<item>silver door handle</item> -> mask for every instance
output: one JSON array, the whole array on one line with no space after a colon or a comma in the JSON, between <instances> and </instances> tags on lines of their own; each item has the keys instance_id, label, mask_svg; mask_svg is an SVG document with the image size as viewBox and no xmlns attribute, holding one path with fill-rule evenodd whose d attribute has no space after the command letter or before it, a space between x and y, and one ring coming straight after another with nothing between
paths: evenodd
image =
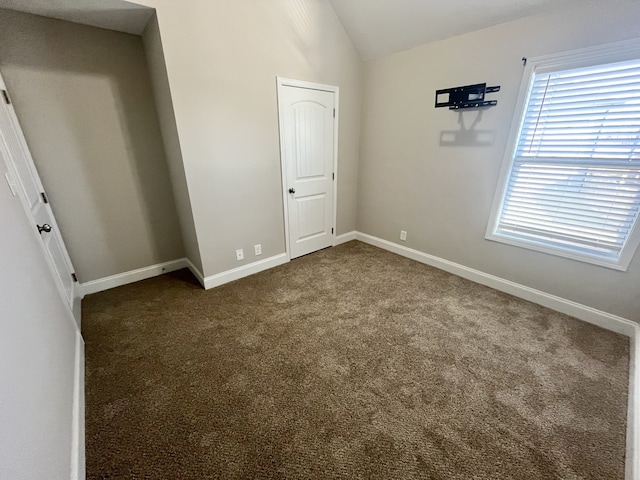
<instances>
[{"instance_id":1,"label":"silver door handle","mask_svg":"<svg viewBox=\"0 0 640 480\"><path fill-rule=\"evenodd\" d=\"M296 191L295 188L290 188L289 191L290 194L295 194Z\"/></svg>"},{"instance_id":2,"label":"silver door handle","mask_svg":"<svg viewBox=\"0 0 640 480\"><path fill-rule=\"evenodd\" d=\"M42 232L48 233L51 232L52 228L49 224L43 224L42 226L38 225L37 226L39 233L42 234Z\"/></svg>"}]
</instances>

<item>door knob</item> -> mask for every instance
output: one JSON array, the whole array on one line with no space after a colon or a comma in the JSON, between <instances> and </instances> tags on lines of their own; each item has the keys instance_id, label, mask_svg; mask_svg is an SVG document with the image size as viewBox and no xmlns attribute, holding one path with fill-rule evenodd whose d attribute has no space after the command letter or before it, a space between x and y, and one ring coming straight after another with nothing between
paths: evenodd
<instances>
[{"instance_id":1,"label":"door knob","mask_svg":"<svg viewBox=\"0 0 640 480\"><path fill-rule=\"evenodd\" d=\"M290 188L289 191L289 193L294 194L296 190L294 189L296 188Z\"/></svg>"},{"instance_id":2,"label":"door knob","mask_svg":"<svg viewBox=\"0 0 640 480\"><path fill-rule=\"evenodd\" d=\"M41 234L43 231L47 233L51 232L52 228L49 224L43 224L42 226L38 225L37 226L39 233Z\"/></svg>"}]
</instances>

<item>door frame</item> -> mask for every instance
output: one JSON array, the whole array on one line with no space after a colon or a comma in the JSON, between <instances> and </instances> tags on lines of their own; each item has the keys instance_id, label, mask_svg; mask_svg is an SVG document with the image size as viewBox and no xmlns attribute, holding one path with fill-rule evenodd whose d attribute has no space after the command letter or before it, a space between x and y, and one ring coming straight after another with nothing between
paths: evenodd
<instances>
[{"instance_id":1,"label":"door frame","mask_svg":"<svg viewBox=\"0 0 640 480\"><path fill-rule=\"evenodd\" d=\"M335 115L333 124L334 128L333 169L335 176L333 183L333 236L332 246L335 246L337 234L337 197L339 176L338 173L338 143L339 121L339 86L334 86L293 79L277 76L277 87L278 121L279 129L280 151L280 161L282 178L281 191L282 189L283 210L285 233L285 245L287 261L291 260L289 221L286 162L284 148L285 143L284 134L282 92L285 87L290 87L311 90L316 90L334 93L334 103Z\"/></svg>"},{"instance_id":2,"label":"door frame","mask_svg":"<svg viewBox=\"0 0 640 480\"><path fill-rule=\"evenodd\" d=\"M34 224L33 235L37 236L45 261L48 265L61 296L72 315L79 330L81 317L79 300L83 297L79 282L75 281L72 284L71 299L67 299L64 289L52 259L49 255L40 236L36 231L35 225L30 206L21 189L16 183L21 181L15 164L8 151L4 146L0 146L6 157L3 163L0 159L0 164L5 163L7 170L6 181L13 195L19 199L28 222ZM6 105L10 121L16 134L19 148L23 150L27 159L27 166L41 191L45 192L43 184L34 162L23 131L12 102ZM61 236L59 227L50 205L44 205L49 214L52 228ZM67 248L63 240L60 246L68 262L72 266ZM0 71L0 90L8 91L3 77ZM0 133L0 142L6 142L2 137ZM74 269L70 268L71 272L75 274ZM4 98L0 98L4 102Z\"/></svg>"}]
</instances>

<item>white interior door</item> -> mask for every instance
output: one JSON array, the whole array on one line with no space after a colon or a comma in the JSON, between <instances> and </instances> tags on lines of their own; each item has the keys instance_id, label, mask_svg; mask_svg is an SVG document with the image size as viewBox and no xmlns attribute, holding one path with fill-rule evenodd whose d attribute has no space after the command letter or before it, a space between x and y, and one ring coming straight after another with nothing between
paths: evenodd
<instances>
[{"instance_id":1,"label":"white interior door","mask_svg":"<svg viewBox=\"0 0 640 480\"><path fill-rule=\"evenodd\" d=\"M334 245L334 230L335 212L334 208L335 150L335 115L337 103L337 93L333 87L321 88L307 88L299 86L300 82L279 82L279 108L281 132L281 142L288 238L288 248L291 259Z\"/></svg>"},{"instance_id":2,"label":"white interior door","mask_svg":"<svg viewBox=\"0 0 640 480\"><path fill-rule=\"evenodd\" d=\"M10 100L4 82L0 76L0 154L7 168L3 174L14 196L19 196L35 229L39 230L48 263L53 271L55 279L61 294L65 301L73 312L77 283L74 270L43 187ZM79 317L76 312L76 321Z\"/></svg>"}]
</instances>

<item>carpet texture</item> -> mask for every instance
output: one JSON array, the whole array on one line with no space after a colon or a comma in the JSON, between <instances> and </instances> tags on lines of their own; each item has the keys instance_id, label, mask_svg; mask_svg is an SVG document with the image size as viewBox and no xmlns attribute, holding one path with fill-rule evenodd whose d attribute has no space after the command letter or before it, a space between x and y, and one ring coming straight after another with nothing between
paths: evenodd
<instances>
[{"instance_id":1,"label":"carpet texture","mask_svg":"<svg viewBox=\"0 0 640 480\"><path fill-rule=\"evenodd\" d=\"M629 339L357 241L294 260L283 266L205 292L187 270L177 272L86 297L83 302L83 333L86 344L86 434L87 478L98 479L623 479L629 357Z\"/></svg>"}]
</instances>

